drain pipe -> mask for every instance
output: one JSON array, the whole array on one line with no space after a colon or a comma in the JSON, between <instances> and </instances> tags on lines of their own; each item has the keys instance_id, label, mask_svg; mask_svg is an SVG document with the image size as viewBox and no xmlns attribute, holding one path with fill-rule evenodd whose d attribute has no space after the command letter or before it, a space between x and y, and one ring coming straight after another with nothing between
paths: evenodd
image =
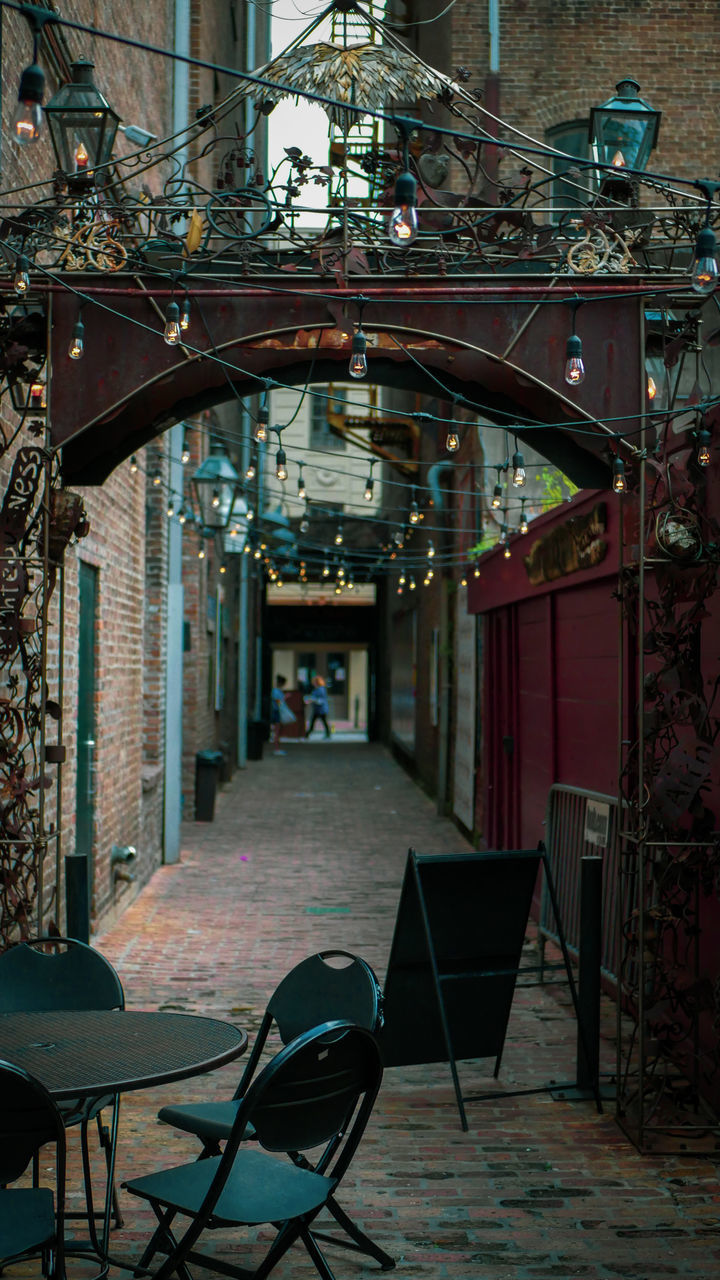
<instances>
[{"instance_id":1,"label":"drain pipe","mask_svg":"<svg viewBox=\"0 0 720 1280\"><path fill-rule=\"evenodd\" d=\"M427 473L427 484L432 496L434 508L437 510L442 510L444 506L444 501L443 492L440 486L439 479L440 474L444 471L453 469L455 465L453 461L438 461L430 466Z\"/></svg>"}]
</instances>

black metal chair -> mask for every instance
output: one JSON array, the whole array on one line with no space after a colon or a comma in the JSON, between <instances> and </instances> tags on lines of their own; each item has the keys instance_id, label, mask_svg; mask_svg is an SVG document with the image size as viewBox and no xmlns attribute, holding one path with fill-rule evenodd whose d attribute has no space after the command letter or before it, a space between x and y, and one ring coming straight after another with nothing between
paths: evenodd
<instances>
[{"instance_id":1,"label":"black metal chair","mask_svg":"<svg viewBox=\"0 0 720 1280\"><path fill-rule=\"evenodd\" d=\"M343 950L328 950L311 956L302 961L283 978L270 999L238 1086L232 1100L164 1106L157 1115L160 1120L199 1138L204 1145L200 1159L219 1154L222 1142L229 1137L238 1109L254 1076L269 1037L273 1031L285 1046L300 1034L328 1021L340 1019L377 1033L382 1024L382 992L374 972L364 960ZM331 1195L326 1206L347 1238L324 1235L323 1240L372 1256L387 1271L395 1266L394 1260L358 1228ZM251 1130L244 1136L252 1138Z\"/></svg>"},{"instance_id":2,"label":"black metal chair","mask_svg":"<svg viewBox=\"0 0 720 1280\"><path fill-rule=\"evenodd\" d=\"M63 1120L57 1106L42 1084L19 1067L0 1061L0 1267L39 1254L43 1259L43 1273L51 1280L64 1280L65 1154L65 1133ZM55 1195L49 1187L16 1188L7 1185L20 1178L41 1147L50 1143L55 1144Z\"/></svg>"},{"instance_id":3,"label":"black metal chair","mask_svg":"<svg viewBox=\"0 0 720 1280\"><path fill-rule=\"evenodd\" d=\"M53 937L28 940L0 953L0 1013L31 1011L47 1009L124 1009L124 993L119 977L110 962L96 950L77 940ZM82 1160L86 1206L86 1213L66 1212L66 1218L87 1217L89 1232L93 1248L106 1254L111 1214L118 1228L122 1223L114 1181L114 1169L119 1113L119 1095L108 1095L103 1097L62 1101L57 1106L66 1127L80 1126ZM106 1174L105 1204L102 1211L95 1210L88 1136L90 1123L96 1120L99 1142L105 1158ZM111 1127L103 1123L102 1111L112 1108ZM98 1218L103 1224L103 1247L99 1245L96 1222Z\"/></svg>"},{"instance_id":4,"label":"black metal chair","mask_svg":"<svg viewBox=\"0 0 720 1280\"><path fill-rule=\"evenodd\" d=\"M158 1250L168 1256L154 1274L155 1280L166 1280L172 1273L187 1277L187 1263L196 1262L217 1272L249 1280L264 1280L294 1242L301 1240L323 1280L335 1280L312 1226L315 1218L333 1196L349 1166L367 1124L383 1076L378 1044L370 1031L343 1021L330 1021L296 1037L260 1072L239 1104L223 1153L123 1183L124 1188L150 1202L159 1224L137 1267L146 1269ZM204 1231L260 1225L274 1225L277 1234L260 1264L248 1270L194 1249ZM309 1168L277 1158L271 1152L290 1156L322 1146L324 1154ZM172 1229L177 1214L190 1220L183 1232L176 1237ZM256 1141L253 1147L244 1142L251 1125Z\"/></svg>"}]
</instances>

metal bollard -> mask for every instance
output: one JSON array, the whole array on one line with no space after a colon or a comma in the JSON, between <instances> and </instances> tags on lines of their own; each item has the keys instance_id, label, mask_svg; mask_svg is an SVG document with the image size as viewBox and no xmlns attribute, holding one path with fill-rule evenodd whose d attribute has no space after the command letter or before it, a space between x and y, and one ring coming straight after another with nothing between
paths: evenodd
<instances>
[{"instance_id":1,"label":"metal bollard","mask_svg":"<svg viewBox=\"0 0 720 1280\"><path fill-rule=\"evenodd\" d=\"M596 856L586 856L581 859L579 963L578 1001L579 1021L576 1066L578 1089L591 1091L597 1086L599 1071L600 1021L600 983L602 944L602 880L603 858Z\"/></svg>"}]
</instances>

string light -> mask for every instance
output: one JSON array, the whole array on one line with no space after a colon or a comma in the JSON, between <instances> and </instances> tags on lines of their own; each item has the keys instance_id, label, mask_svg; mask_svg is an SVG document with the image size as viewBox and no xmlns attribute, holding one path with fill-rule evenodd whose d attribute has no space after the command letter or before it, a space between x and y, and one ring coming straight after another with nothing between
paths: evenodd
<instances>
[{"instance_id":1,"label":"string light","mask_svg":"<svg viewBox=\"0 0 720 1280\"><path fill-rule=\"evenodd\" d=\"M79 316L73 328L70 343L68 349L68 355L70 359L77 360L81 359L84 353L84 325Z\"/></svg>"},{"instance_id":2,"label":"string light","mask_svg":"<svg viewBox=\"0 0 720 1280\"><path fill-rule=\"evenodd\" d=\"M310 528L310 524L307 506L300 522L299 529L301 533L306 534Z\"/></svg>"},{"instance_id":3,"label":"string light","mask_svg":"<svg viewBox=\"0 0 720 1280\"><path fill-rule=\"evenodd\" d=\"M182 505L178 513L178 523L182 526L184 526L187 520L187 515L183 506Z\"/></svg>"},{"instance_id":4,"label":"string light","mask_svg":"<svg viewBox=\"0 0 720 1280\"><path fill-rule=\"evenodd\" d=\"M171 301L167 307L165 315L165 325L163 335L165 343L170 346L174 346L179 344L181 338L180 321L180 315L177 303Z\"/></svg>"},{"instance_id":5,"label":"string light","mask_svg":"<svg viewBox=\"0 0 720 1280\"><path fill-rule=\"evenodd\" d=\"M627 488L624 462L622 458L617 456L614 458L612 471L613 477L613 482L612 486L615 493L620 494L625 493Z\"/></svg>"},{"instance_id":6,"label":"string light","mask_svg":"<svg viewBox=\"0 0 720 1280\"><path fill-rule=\"evenodd\" d=\"M16 294L23 296L27 293L30 287L29 260L25 254L19 254L16 260L13 283L13 287Z\"/></svg>"},{"instance_id":7,"label":"string light","mask_svg":"<svg viewBox=\"0 0 720 1280\"><path fill-rule=\"evenodd\" d=\"M267 442L268 437L269 410L267 405L262 405L258 410L258 415L255 428L254 437L256 442L261 443Z\"/></svg>"},{"instance_id":8,"label":"string light","mask_svg":"<svg viewBox=\"0 0 720 1280\"><path fill-rule=\"evenodd\" d=\"M180 328L182 332L186 332L190 328L191 310L190 300L187 293L186 293L180 309L179 322Z\"/></svg>"},{"instance_id":9,"label":"string light","mask_svg":"<svg viewBox=\"0 0 720 1280\"><path fill-rule=\"evenodd\" d=\"M476 563L473 570L473 577L476 579L480 578L481 575L479 566Z\"/></svg>"},{"instance_id":10,"label":"string light","mask_svg":"<svg viewBox=\"0 0 720 1280\"><path fill-rule=\"evenodd\" d=\"M700 231L697 239L694 254L691 281L692 288L697 294L706 295L712 293L717 283L718 277L718 266L716 254L716 238L712 228L707 225Z\"/></svg>"},{"instance_id":11,"label":"string light","mask_svg":"<svg viewBox=\"0 0 720 1280\"><path fill-rule=\"evenodd\" d=\"M276 478L280 481L284 482L288 480L287 458L284 450L281 446L276 453Z\"/></svg>"},{"instance_id":12,"label":"string light","mask_svg":"<svg viewBox=\"0 0 720 1280\"><path fill-rule=\"evenodd\" d=\"M370 470L365 483L365 488L363 496L365 501L370 502L373 498L374 481L373 478L373 468L375 464L374 458L370 463Z\"/></svg>"},{"instance_id":13,"label":"string light","mask_svg":"<svg viewBox=\"0 0 720 1280\"><path fill-rule=\"evenodd\" d=\"M435 555L435 549L431 540L428 544L427 552L427 556L430 561Z\"/></svg>"},{"instance_id":14,"label":"string light","mask_svg":"<svg viewBox=\"0 0 720 1280\"><path fill-rule=\"evenodd\" d=\"M301 500L305 500L307 496L306 490L303 477L302 463L299 464L298 489L298 498Z\"/></svg>"},{"instance_id":15,"label":"string light","mask_svg":"<svg viewBox=\"0 0 720 1280\"><path fill-rule=\"evenodd\" d=\"M500 482L500 475L505 468L505 464L496 464L497 478L493 491L491 505L494 509L498 509L501 505L503 495L503 491Z\"/></svg>"},{"instance_id":16,"label":"string light","mask_svg":"<svg viewBox=\"0 0 720 1280\"><path fill-rule=\"evenodd\" d=\"M447 433L445 447L448 452L457 452L460 446L460 437L456 430L452 430Z\"/></svg>"},{"instance_id":17,"label":"string light","mask_svg":"<svg viewBox=\"0 0 720 1280\"><path fill-rule=\"evenodd\" d=\"M528 530L528 521L525 512L525 503L526 499L521 499L521 519L519 529L520 533L523 535L527 534Z\"/></svg>"},{"instance_id":18,"label":"string light","mask_svg":"<svg viewBox=\"0 0 720 1280\"><path fill-rule=\"evenodd\" d=\"M342 545L344 540L343 529L342 523L337 528L335 535L334 540L336 546Z\"/></svg>"},{"instance_id":19,"label":"string light","mask_svg":"<svg viewBox=\"0 0 720 1280\"><path fill-rule=\"evenodd\" d=\"M657 386L652 375L648 375L647 382L647 396L648 400L652 401L656 398L657 392Z\"/></svg>"},{"instance_id":20,"label":"string light","mask_svg":"<svg viewBox=\"0 0 720 1280\"><path fill-rule=\"evenodd\" d=\"M517 440L515 441L516 449L512 461L513 472L512 479L512 483L513 487L524 487L526 483L526 474L523 455L517 450Z\"/></svg>"},{"instance_id":21,"label":"string light","mask_svg":"<svg viewBox=\"0 0 720 1280\"><path fill-rule=\"evenodd\" d=\"M153 473L152 478L152 483L154 487L159 487L162 483L162 474L159 468L156 468Z\"/></svg>"},{"instance_id":22,"label":"string light","mask_svg":"<svg viewBox=\"0 0 720 1280\"><path fill-rule=\"evenodd\" d=\"M582 341L578 335L572 334L567 340L566 350L565 381L571 386L578 386L585 380L585 368L582 356L583 354Z\"/></svg>"},{"instance_id":23,"label":"string light","mask_svg":"<svg viewBox=\"0 0 720 1280\"><path fill-rule=\"evenodd\" d=\"M414 497L410 505L409 514L409 521L411 525L417 525L420 518L419 507L417 502Z\"/></svg>"},{"instance_id":24,"label":"string light","mask_svg":"<svg viewBox=\"0 0 720 1280\"><path fill-rule=\"evenodd\" d=\"M181 464L186 465L189 461L191 455L187 435L184 436L181 458Z\"/></svg>"},{"instance_id":25,"label":"string light","mask_svg":"<svg viewBox=\"0 0 720 1280\"><path fill-rule=\"evenodd\" d=\"M170 499L167 504L166 513L169 520L174 516L175 512L174 501Z\"/></svg>"},{"instance_id":26,"label":"string light","mask_svg":"<svg viewBox=\"0 0 720 1280\"><path fill-rule=\"evenodd\" d=\"M204 547L201 547L198 551L198 559L202 560L205 559L206 553Z\"/></svg>"},{"instance_id":27,"label":"string light","mask_svg":"<svg viewBox=\"0 0 720 1280\"><path fill-rule=\"evenodd\" d=\"M351 356L349 364L349 375L355 379L362 379L367 373L368 368L366 355L367 345L366 337L361 328L358 328L353 335L351 347Z\"/></svg>"},{"instance_id":28,"label":"string light","mask_svg":"<svg viewBox=\"0 0 720 1280\"><path fill-rule=\"evenodd\" d=\"M252 481L255 477L257 473L257 462L254 454L250 459L245 471L245 477L248 481Z\"/></svg>"},{"instance_id":29,"label":"string light","mask_svg":"<svg viewBox=\"0 0 720 1280\"><path fill-rule=\"evenodd\" d=\"M133 474L137 473L138 469L138 464L137 460L136 455L132 454L130 461L130 473Z\"/></svg>"},{"instance_id":30,"label":"string light","mask_svg":"<svg viewBox=\"0 0 720 1280\"><path fill-rule=\"evenodd\" d=\"M710 465L711 459L710 447L711 443L711 434L704 426L696 433L697 445L696 460L698 465L704 468Z\"/></svg>"}]
</instances>

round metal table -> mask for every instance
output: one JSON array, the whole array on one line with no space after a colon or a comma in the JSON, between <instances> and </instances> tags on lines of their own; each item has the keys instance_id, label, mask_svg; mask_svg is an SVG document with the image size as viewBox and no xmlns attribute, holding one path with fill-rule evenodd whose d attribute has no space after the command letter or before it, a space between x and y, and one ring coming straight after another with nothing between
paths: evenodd
<instances>
[{"instance_id":1,"label":"round metal table","mask_svg":"<svg viewBox=\"0 0 720 1280\"><path fill-rule=\"evenodd\" d=\"M0 1058L21 1067L41 1081L56 1100L101 1096L151 1087L211 1071L240 1056L247 1047L247 1033L231 1024L214 1019L178 1013L127 1011L77 1011L49 1010L0 1015Z\"/></svg>"}]
</instances>

